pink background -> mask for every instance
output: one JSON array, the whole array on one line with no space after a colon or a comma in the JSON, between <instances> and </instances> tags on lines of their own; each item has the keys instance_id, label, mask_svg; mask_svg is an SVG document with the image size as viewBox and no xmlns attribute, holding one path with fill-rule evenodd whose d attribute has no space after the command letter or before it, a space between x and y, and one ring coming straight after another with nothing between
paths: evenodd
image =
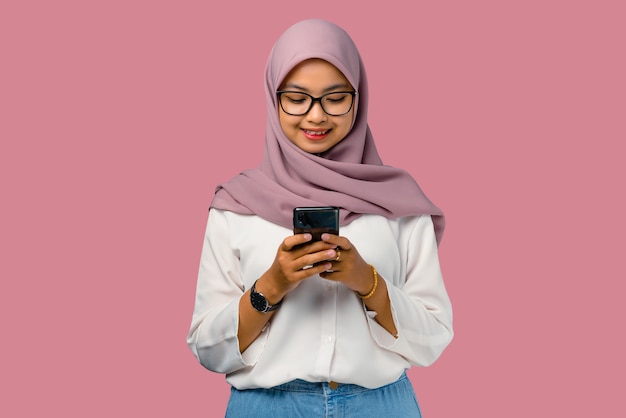
<instances>
[{"instance_id":1,"label":"pink background","mask_svg":"<svg viewBox=\"0 0 626 418\"><path fill-rule=\"evenodd\" d=\"M265 60L276 37L293 22L310 16L331 19L349 31L363 54L371 85L371 126L385 163L408 169L449 218L441 250L443 269L455 310L455 340L435 365L409 371L426 417L623 417L625 356L624 319L624 183L626 14L621 1L330 1L302 2L271 0L254 2L162 1L6 1L0 4L0 247L1 416L128 417L223 416L229 389L222 376L203 370L187 348L185 338L191 317L197 269L209 202L216 184L259 162L263 146L265 112L262 85Z\"/></svg>"}]
</instances>

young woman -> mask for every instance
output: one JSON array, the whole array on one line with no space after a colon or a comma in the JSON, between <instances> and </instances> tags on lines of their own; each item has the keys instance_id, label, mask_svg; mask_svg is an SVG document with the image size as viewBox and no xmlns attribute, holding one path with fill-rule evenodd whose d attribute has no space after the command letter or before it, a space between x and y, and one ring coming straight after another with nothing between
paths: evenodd
<instances>
[{"instance_id":1,"label":"young woman","mask_svg":"<svg viewBox=\"0 0 626 418\"><path fill-rule=\"evenodd\" d=\"M367 123L368 91L366 75L358 50L347 33L328 21L313 19L296 23L278 39L270 54L266 69L267 132L265 153L259 168L248 170L219 186L212 201L201 259L195 308L187 343L204 367L225 375L232 388L226 416L231 417L371 417L421 417L412 385L404 372L413 365L426 366L435 361L452 339L452 310L440 270L437 251L445 223L441 211L430 202L407 172L382 164ZM321 241L311 242L311 234L292 234L293 207L336 206L340 208L340 235L324 234Z\"/></svg>"}]
</instances>

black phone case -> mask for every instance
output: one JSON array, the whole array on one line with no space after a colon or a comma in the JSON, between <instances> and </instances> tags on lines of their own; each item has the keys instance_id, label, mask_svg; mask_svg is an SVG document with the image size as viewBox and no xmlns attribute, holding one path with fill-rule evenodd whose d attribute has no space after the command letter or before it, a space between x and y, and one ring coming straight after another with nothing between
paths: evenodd
<instances>
[{"instance_id":1,"label":"black phone case","mask_svg":"<svg viewBox=\"0 0 626 418\"><path fill-rule=\"evenodd\" d=\"M293 215L293 228L294 234L308 233L312 233L312 241L317 241L321 240L321 236L324 232L339 235L339 208L331 206L324 206L322 207L300 207L294 208Z\"/></svg>"}]
</instances>

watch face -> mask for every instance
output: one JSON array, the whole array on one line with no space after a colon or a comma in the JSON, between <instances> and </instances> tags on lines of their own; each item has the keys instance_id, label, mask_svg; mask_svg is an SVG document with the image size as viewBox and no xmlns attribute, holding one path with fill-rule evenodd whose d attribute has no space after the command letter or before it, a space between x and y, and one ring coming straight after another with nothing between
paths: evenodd
<instances>
[{"instance_id":1,"label":"watch face","mask_svg":"<svg viewBox=\"0 0 626 418\"><path fill-rule=\"evenodd\" d=\"M252 291L250 295L251 301L252 306L257 310L261 312L265 312L267 309L267 305L268 305L267 301L263 295L255 291Z\"/></svg>"}]
</instances>

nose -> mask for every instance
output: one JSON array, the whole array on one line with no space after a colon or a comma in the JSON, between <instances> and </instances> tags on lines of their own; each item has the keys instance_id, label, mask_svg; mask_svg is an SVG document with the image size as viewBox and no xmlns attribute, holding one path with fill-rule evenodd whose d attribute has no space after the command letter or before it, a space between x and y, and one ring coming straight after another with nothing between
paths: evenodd
<instances>
[{"instance_id":1,"label":"nose","mask_svg":"<svg viewBox=\"0 0 626 418\"><path fill-rule=\"evenodd\" d=\"M321 104L318 100L318 102L314 102L311 108L307 114L307 119L311 122L315 123L319 123L325 121L327 116L325 112L322 108Z\"/></svg>"}]
</instances>

